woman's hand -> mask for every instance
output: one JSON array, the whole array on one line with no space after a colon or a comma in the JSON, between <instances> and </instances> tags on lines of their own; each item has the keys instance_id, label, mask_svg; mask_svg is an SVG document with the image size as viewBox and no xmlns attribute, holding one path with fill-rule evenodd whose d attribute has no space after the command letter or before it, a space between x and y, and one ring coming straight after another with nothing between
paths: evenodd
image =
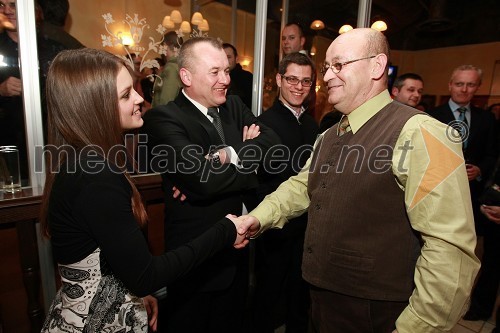
<instances>
[{"instance_id":1,"label":"woman's hand","mask_svg":"<svg viewBox=\"0 0 500 333\"><path fill-rule=\"evenodd\" d=\"M145 306L147 313L149 321L149 325L151 329L152 329L155 333L157 329L158 309L158 302L156 298L150 295L149 295L142 298L144 306Z\"/></svg>"}]
</instances>

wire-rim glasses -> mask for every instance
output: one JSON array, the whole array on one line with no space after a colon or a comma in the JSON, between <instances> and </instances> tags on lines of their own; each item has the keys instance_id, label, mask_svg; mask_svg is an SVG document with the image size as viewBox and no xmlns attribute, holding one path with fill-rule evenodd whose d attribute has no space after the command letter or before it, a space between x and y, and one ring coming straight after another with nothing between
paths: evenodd
<instances>
[{"instance_id":1,"label":"wire-rim glasses","mask_svg":"<svg viewBox=\"0 0 500 333\"><path fill-rule=\"evenodd\" d=\"M313 84L313 82L311 78L305 78L301 80L294 76L285 76L284 74L280 74L282 78L284 78L288 84L295 85L296 85L300 82L303 87L311 87Z\"/></svg>"},{"instance_id":2,"label":"wire-rim glasses","mask_svg":"<svg viewBox=\"0 0 500 333\"><path fill-rule=\"evenodd\" d=\"M359 61L369 59L376 57L376 55L372 55L374 56L370 56L357 59L348 61L342 63L338 62L332 64L324 63L321 69L321 73L323 76L326 75L328 69L331 69L334 74L338 74L342 69L345 65Z\"/></svg>"}]
</instances>

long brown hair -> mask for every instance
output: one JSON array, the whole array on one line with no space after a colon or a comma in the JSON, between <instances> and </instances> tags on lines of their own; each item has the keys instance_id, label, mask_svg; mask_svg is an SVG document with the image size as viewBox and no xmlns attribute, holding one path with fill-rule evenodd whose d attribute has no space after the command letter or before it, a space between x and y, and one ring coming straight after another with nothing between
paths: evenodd
<instances>
[{"instance_id":1,"label":"long brown hair","mask_svg":"<svg viewBox=\"0 0 500 333\"><path fill-rule=\"evenodd\" d=\"M119 115L119 102L117 94L117 75L124 66L128 68L124 60L105 51L87 48L62 51L55 57L49 69L46 84L46 95L48 110L48 144L61 151L72 150L81 151L84 147L97 146L106 156L112 147L123 143L123 131L121 127ZM48 153L47 158L47 176L43 196L40 219L44 233L49 237L50 233L47 218L50 194L57 172L65 161L67 155L59 153L53 154ZM140 226L146 222L147 216L139 194L126 169L122 170L132 189L132 196L131 201L134 215ZM123 157L120 153L117 158L132 160L131 156ZM123 161L117 161L119 165L124 165Z\"/></svg>"}]
</instances>

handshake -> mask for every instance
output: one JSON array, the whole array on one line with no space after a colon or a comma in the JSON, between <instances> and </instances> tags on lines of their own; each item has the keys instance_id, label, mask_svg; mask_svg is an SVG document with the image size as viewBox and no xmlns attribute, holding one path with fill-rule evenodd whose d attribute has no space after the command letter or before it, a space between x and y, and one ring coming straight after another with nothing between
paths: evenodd
<instances>
[{"instance_id":1,"label":"handshake","mask_svg":"<svg viewBox=\"0 0 500 333\"><path fill-rule=\"evenodd\" d=\"M260 223L258 219L253 216L249 215L243 215L239 217L235 215L229 214L225 216L234 223L237 233L237 235L233 246L237 249L241 249L245 247L249 243L249 239L253 236L259 231L260 227Z\"/></svg>"}]
</instances>

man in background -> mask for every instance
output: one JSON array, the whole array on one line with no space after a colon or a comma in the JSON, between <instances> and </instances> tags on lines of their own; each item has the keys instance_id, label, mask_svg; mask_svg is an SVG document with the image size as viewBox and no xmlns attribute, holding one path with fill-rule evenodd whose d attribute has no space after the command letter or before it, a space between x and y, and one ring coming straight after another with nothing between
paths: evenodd
<instances>
[{"instance_id":1,"label":"man in background","mask_svg":"<svg viewBox=\"0 0 500 333\"><path fill-rule=\"evenodd\" d=\"M253 329L254 333L272 333L277 326L286 325L286 332L307 333L308 329L309 307L308 287L302 276L301 268L304 236L307 223L307 212L291 221L281 230L271 230L256 240L256 287L254 325ZM275 131L282 141L282 145L274 147L282 158L280 162L271 164L270 168L259 169L259 183L258 194L259 202L268 194L274 191L281 183L299 172L309 157L314 142L318 134L318 126L313 117L305 111L304 102L314 84L312 77L316 67L308 56L298 52L294 52L284 56L280 63L275 80L279 88L279 95L272 107L257 118Z\"/></svg>"},{"instance_id":2,"label":"man in background","mask_svg":"<svg viewBox=\"0 0 500 333\"><path fill-rule=\"evenodd\" d=\"M412 107L417 107L420 103L422 96L424 85L423 80L418 74L412 73L406 73L396 78L393 84L391 92L394 100Z\"/></svg>"},{"instance_id":3,"label":"man in background","mask_svg":"<svg viewBox=\"0 0 500 333\"><path fill-rule=\"evenodd\" d=\"M303 49L305 44L306 39L302 28L299 24L295 23L287 23L283 29L281 36L281 44L282 48L283 56L295 52L299 52L303 53L307 55L307 51Z\"/></svg>"},{"instance_id":4,"label":"man in background","mask_svg":"<svg viewBox=\"0 0 500 333\"><path fill-rule=\"evenodd\" d=\"M244 70L238 62L238 53L235 47L231 44L227 43L223 43L223 47L226 54L229 63L231 83L226 94L231 95L238 95L250 110L252 106L252 92L253 76L251 72Z\"/></svg>"},{"instance_id":5,"label":"man in background","mask_svg":"<svg viewBox=\"0 0 500 333\"><path fill-rule=\"evenodd\" d=\"M295 52L299 52L305 55L309 56L308 52L304 48L306 40L303 29L300 24L296 23L287 23L283 29L281 36L281 40L282 56ZM312 88L309 93L309 94L304 102L304 105L309 113L315 118L320 118L315 116L316 92L315 88L316 84L316 71L314 71L312 79L314 83Z\"/></svg>"},{"instance_id":6,"label":"man in background","mask_svg":"<svg viewBox=\"0 0 500 333\"><path fill-rule=\"evenodd\" d=\"M429 115L444 123L457 128L461 135L462 147L469 184L477 235L480 237L484 236L484 226L488 221L480 211L480 206L478 199L483 190L485 182L492 173L496 160L498 145L495 130L495 123L494 116L489 112L473 105L471 101L481 84L482 76L482 70L472 65L463 65L453 69L448 86L451 96L448 102L428 111ZM481 258L482 247L479 241L478 246L478 254Z\"/></svg>"},{"instance_id":7,"label":"man in background","mask_svg":"<svg viewBox=\"0 0 500 333\"><path fill-rule=\"evenodd\" d=\"M21 182L22 186L27 186L29 183L29 175L30 171L28 163L28 150L26 144L26 138L24 110L22 96L22 84L20 72L17 22L16 13L16 2L13 0L0 0L0 14L3 14L7 22L7 27L0 34L0 53L3 57L4 66L0 66L0 146L5 145L14 145L18 147L19 151ZM40 82L40 89L42 100L42 117L44 124L44 130L46 127L46 109L44 99L45 83L46 77L51 60L65 47L47 37L38 33L37 40ZM40 10L37 3L37 10Z\"/></svg>"}]
</instances>

